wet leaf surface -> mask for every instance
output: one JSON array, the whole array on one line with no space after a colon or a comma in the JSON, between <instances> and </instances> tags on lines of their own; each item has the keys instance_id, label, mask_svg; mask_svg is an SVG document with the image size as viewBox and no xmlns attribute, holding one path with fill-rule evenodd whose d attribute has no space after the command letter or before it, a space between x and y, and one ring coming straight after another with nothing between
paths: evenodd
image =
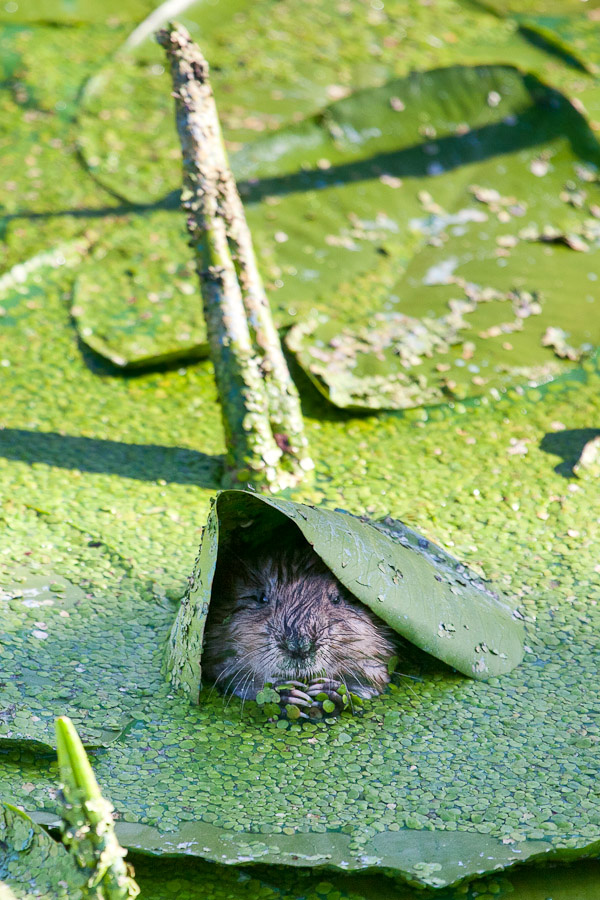
<instances>
[{"instance_id":1,"label":"wet leaf surface","mask_svg":"<svg viewBox=\"0 0 600 900\"><path fill-rule=\"evenodd\" d=\"M542 383L565 369L540 340L547 326L566 327L577 347L595 347L600 334L587 312L600 298L594 277L600 230L592 214L600 199L597 175L600 149L585 117L572 106L567 96L510 66L458 66L414 74L336 101L297 124L284 125L271 134L256 134L231 156L280 324L301 320L288 339L305 371L336 405L353 408L401 408L468 397L519 382ZM168 294L168 268L162 260L138 282L136 308L119 311L115 300L124 291L109 268L99 284L84 283L82 293L88 304L86 331L96 350L111 352L98 334L114 329L112 360L145 359L143 349L126 336L140 315L147 319L140 332L159 332L154 352L160 359L161 352L186 355L185 329L177 304L160 310L145 298ZM539 317L506 315L503 303L515 290L539 294L542 306ZM571 249L589 251L584 269L577 255L549 245L560 241ZM576 284L577 304L567 313L561 299ZM156 223L164 245L172 224L164 214ZM147 170L158 177L171 167L150 159ZM497 295L479 305L469 287ZM130 145L117 116L120 152ZM463 344L475 344L467 366L463 357ZM165 312L174 322L167 329L161 321ZM531 240L544 240L544 247L531 247ZM128 77L127 68L119 67L119 77Z\"/></svg>"},{"instance_id":2,"label":"wet leaf surface","mask_svg":"<svg viewBox=\"0 0 600 900\"><path fill-rule=\"evenodd\" d=\"M547 381L564 370L555 357L576 361L596 346L600 337L598 318L590 314L600 299L595 273L599 234L588 205L598 192L597 174L598 149L587 125L562 96L507 68L457 69L423 74L335 105L319 127L322 143L311 133L305 135L306 156L328 155L324 131L368 135L363 141L356 137L349 152L366 156L371 178L383 165L389 177L402 179L402 188L391 192L385 216L369 223L386 259L369 274L342 284L325 309L293 327L286 341L318 388L338 406L353 408L403 408L472 397L527 379L530 384ZM552 353L553 341L545 339L546 328L569 337L569 351ZM349 251L359 249L354 236L366 237L356 221L341 233ZM269 157L269 138L249 148L251 158ZM363 312L340 316L338 304L357 311L362 298ZM413 247L409 260L394 247L394 242ZM394 128L389 119L395 103L401 122ZM432 136L428 143L421 138L425 119ZM409 148L389 151L395 139ZM573 291L574 302L564 305L566 291ZM584 264L574 249L589 253ZM415 193L420 205L419 216L413 210ZM564 243L571 252L566 252L553 244ZM289 164L284 156L279 162L284 170ZM539 221L557 223L539 228ZM493 185L502 184L502 194Z\"/></svg>"}]
</instances>

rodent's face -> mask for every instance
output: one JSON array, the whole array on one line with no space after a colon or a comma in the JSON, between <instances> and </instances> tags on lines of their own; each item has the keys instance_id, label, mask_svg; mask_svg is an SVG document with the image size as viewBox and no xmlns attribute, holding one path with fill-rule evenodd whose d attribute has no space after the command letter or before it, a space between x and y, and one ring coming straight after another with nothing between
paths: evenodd
<instances>
[{"instance_id":1,"label":"rodent's face","mask_svg":"<svg viewBox=\"0 0 600 900\"><path fill-rule=\"evenodd\" d=\"M350 686L375 685L380 690L387 681L387 662L396 650L388 628L349 594L307 544L276 555L262 555L253 562L234 556L226 560L215 581L212 605L221 612L209 616L206 633L204 667L209 677L224 679L240 696L254 696L264 683L292 679L304 682L321 675L338 680L345 680Z\"/></svg>"}]
</instances>

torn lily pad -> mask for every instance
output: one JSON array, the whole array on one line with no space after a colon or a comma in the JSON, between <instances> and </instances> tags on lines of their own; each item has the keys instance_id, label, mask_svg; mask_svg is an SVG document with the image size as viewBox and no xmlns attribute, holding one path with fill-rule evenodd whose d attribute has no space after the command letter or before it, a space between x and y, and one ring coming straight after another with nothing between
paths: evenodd
<instances>
[{"instance_id":1,"label":"torn lily pad","mask_svg":"<svg viewBox=\"0 0 600 900\"><path fill-rule=\"evenodd\" d=\"M523 633L520 614L508 600L492 590L479 576L401 522L390 519L375 523L349 514L283 500L268 499L249 492L232 490L221 492L213 503L192 577L171 633L166 653L166 670L173 685L197 702L201 684L202 637L211 597L211 587L220 545L230 539L256 544L277 540L278 528L292 520L338 579L360 600L406 640L472 678L484 680L510 671L523 659Z\"/></svg>"},{"instance_id":2,"label":"torn lily pad","mask_svg":"<svg viewBox=\"0 0 600 900\"><path fill-rule=\"evenodd\" d=\"M379 313L365 321L349 324L340 330L338 323L324 314L294 326L287 335L287 345L297 356L299 362L316 385L339 407L395 408L400 409L444 401L443 379L431 384L417 368L424 357L447 354L450 347L459 342L462 319L448 315L437 319L429 318L419 319L398 313Z\"/></svg>"},{"instance_id":3,"label":"torn lily pad","mask_svg":"<svg viewBox=\"0 0 600 900\"><path fill-rule=\"evenodd\" d=\"M457 393L457 385L447 374L454 364L464 367L482 345L466 338L465 332L473 331L465 316L477 310L479 304L511 302L514 320L500 321L478 332L477 337L484 340L523 331L525 319L542 314L542 299L537 292L515 289L505 292L475 284L450 273L443 277L464 293L464 297L451 299L448 303L449 312L439 317L424 316L420 319L397 312L377 313L340 327L336 319L324 314L294 326L287 335L287 345L297 356L299 362L318 388L337 406L344 408L403 409L447 401ZM463 345L457 363L450 350ZM485 384L481 376L473 378L474 386ZM474 373L480 373L479 365L472 363Z\"/></svg>"}]
</instances>

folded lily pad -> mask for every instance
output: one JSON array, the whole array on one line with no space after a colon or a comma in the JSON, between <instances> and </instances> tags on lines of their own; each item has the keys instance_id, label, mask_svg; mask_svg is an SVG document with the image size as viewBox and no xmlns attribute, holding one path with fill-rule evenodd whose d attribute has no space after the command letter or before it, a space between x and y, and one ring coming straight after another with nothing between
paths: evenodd
<instances>
[{"instance_id":1,"label":"folded lily pad","mask_svg":"<svg viewBox=\"0 0 600 900\"><path fill-rule=\"evenodd\" d=\"M196 701L200 687L202 634L211 598L211 586L220 543L234 533L239 541L245 538L267 543L277 540L278 527L292 520L338 579L360 600L403 637L421 649L474 679L486 679L512 670L523 657L522 613L446 552L400 522L389 519L377 524L345 513L233 490L220 493L208 519L195 570L172 631L167 656L167 667L172 683Z\"/></svg>"},{"instance_id":2,"label":"folded lily pad","mask_svg":"<svg viewBox=\"0 0 600 900\"><path fill-rule=\"evenodd\" d=\"M268 723L253 704L228 703L209 690L195 706L164 682L159 665L174 610L134 580L118 582L118 569L93 547L77 545L70 535L69 544L85 574L86 598L47 619L52 606L35 610L49 627L41 664L56 688L42 696L44 717L67 707L88 729L105 721L104 702L136 717L120 738L95 756L93 768L117 812L117 834L121 845L155 854L186 854L236 866L252 862L309 867L328 866L342 870L389 869L416 884L442 886L473 874L539 857L566 858L599 852L596 813L587 801L596 777L593 707L597 663L588 642L592 626L580 621L583 605L561 600L554 589L547 600L554 605L552 624L545 620L543 633L529 629L527 662L488 682L456 675L434 658L416 650L404 659L399 678L384 695L367 704L362 719L343 716L333 726ZM10 747L0 760L0 794L14 797L28 809L54 813L55 762L38 754L35 746ZM31 657L27 621L8 646L15 672ZM40 709L38 685L28 680L17 685L32 709ZM439 552L429 544L414 551L398 542L398 549L434 571L424 554ZM345 531L373 527L339 512ZM397 535L411 542L411 533L390 522L379 526ZM279 508L251 495L241 494L280 517ZM296 519L308 532L318 511L306 508L307 519ZM540 564L531 559L535 591L539 590ZM439 574L451 577L443 553ZM565 681L565 671L575 667L578 675ZM356 543L344 545L343 562ZM379 569L366 575L379 580Z\"/></svg>"},{"instance_id":3,"label":"folded lily pad","mask_svg":"<svg viewBox=\"0 0 600 900\"><path fill-rule=\"evenodd\" d=\"M86 367L64 309L74 274L62 264L2 297L1 353L4 391L1 478L6 496L1 562L7 585L22 589L31 573L83 592L72 605L27 606L15 597L2 600L2 660L0 721L7 735L16 703L21 740L0 745L0 795L54 821L57 809L51 716L69 711L90 741L107 725L120 738L94 754L94 767L116 808L121 841L138 846L143 897L269 898L418 896L418 888L397 887L398 878L432 886L498 866L505 869L455 889L437 888L440 899L509 896L525 900L597 900L598 865L582 862L560 869L518 865L546 847L570 860L598 851L598 659L597 519L590 481L576 492L566 479L598 417L598 380L585 360L575 389L537 392L411 416L341 417L312 396L307 409L320 477L294 499L397 515L486 565L494 581L520 597L529 618L525 661L505 676L485 682L453 674L444 664L416 650L385 694L369 704L362 720L343 715L334 727L267 724L250 705L204 693L197 707L167 688L160 671L162 652L218 474L187 447L222 454L219 412L206 366L115 380L101 363ZM347 88L368 87L436 66L514 61L559 87L592 123L600 121L599 92L590 75L524 40L512 20L491 19L478 5L438 0L430 6L386 0L383 10L352 0L339 17L321 0L247 3L202 3L221 24L209 51L228 137L246 141L257 126L285 125L296 111L310 116ZM101 184L151 203L179 184L178 160L156 151L176 149L168 76L149 70L161 62L159 47L138 73L161 98L157 116L131 84L128 65L65 135L65 119L79 95L72 63L66 82L55 77L69 35L58 36L50 54L41 31L9 26L4 37L8 57L30 45L3 92L5 211L20 216L6 225L6 268L82 234L104 244L124 206L113 207ZM423 230L406 235L404 224L431 217L417 195L423 189L452 216L464 209L488 215L488 222L465 224L482 232L499 213L468 189L476 185L521 199L499 170L469 175L457 200L462 168L420 182L385 170L370 177L366 159L355 182L328 184L325 155L286 185L277 179L245 186L262 265L279 323L302 320L315 308L349 321L369 303L379 313L415 253L414 290L440 301L417 312L445 316L456 285L421 285L423 274L455 254L453 246L423 250ZM589 294L592 253L523 238L503 261L531 252L541 274L549 250L548 282L560 280L558 261L572 257L580 272L563 277L563 300ZM104 22L116 8L95 3L9 3L1 15L13 22L34 16L91 12ZM109 23L100 42L92 29L71 29L79 60L83 41L90 44L83 76L125 35ZM560 200L561 215L512 216L511 223L576 233L583 212ZM509 299L469 312L469 321L494 308L498 316L477 326L482 331L516 318ZM543 435L561 428L569 467L555 471L557 445L539 446ZM499 263L484 256L468 279L485 288ZM495 289L539 293L547 310L548 288L510 280ZM95 130L84 160L71 153L73 134ZM575 175L575 190L560 186L576 203L583 188L590 204L596 187ZM571 10L590 19L596 2L572 0ZM141 18L140 5L125 4L117 13ZM534 154L524 156L524 167L551 162ZM565 342L576 350L585 339L571 332ZM540 15L561 5L535 0ZM550 172L535 176L541 198ZM165 216L159 242L168 241L170 226ZM357 297L346 288L366 277ZM498 223L489 243L507 234ZM472 233L472 250L488 242ZM21 599L52 600L49 592ZM286 99L270 96L280 85Z\"/></svg>"}]
</instances>

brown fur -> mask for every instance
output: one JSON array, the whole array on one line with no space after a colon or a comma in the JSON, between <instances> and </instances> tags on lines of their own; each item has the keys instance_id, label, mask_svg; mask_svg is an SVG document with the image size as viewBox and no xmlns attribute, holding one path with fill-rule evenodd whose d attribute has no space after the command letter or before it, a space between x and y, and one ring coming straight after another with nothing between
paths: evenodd
<instances>
[{"instance_id":1,"label":"brown fur","mask_svg":"<svg viewBox=\"0 0 600 900\"><path fill-rule=\"evenodd\" d=\"M393 632L374 614L356 600L334 576L302 536L284 530L273 537L278 547L256 551L230 548L220 552L204 639L203 668L204 675L224 689L244 698L254 698L265 683L293 679L304 683L323 675L330 679L344 682L351 691L370 698L381 692L389 680L387 664L396 651Z\"/></svg>"}]
</instances>

